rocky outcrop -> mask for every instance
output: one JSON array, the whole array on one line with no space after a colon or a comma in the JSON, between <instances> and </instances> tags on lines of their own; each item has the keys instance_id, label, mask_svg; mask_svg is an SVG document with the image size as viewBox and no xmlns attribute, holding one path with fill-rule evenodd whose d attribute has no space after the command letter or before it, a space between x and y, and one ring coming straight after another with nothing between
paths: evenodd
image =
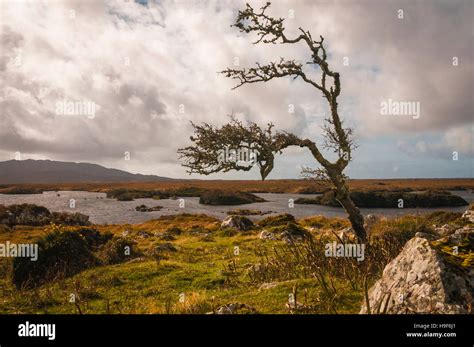
<instances>
[{"instance_id":1,"label":"rocky outcrop","mask_svg":"<svg viewBox=\"0 0 474 347\"><path fill-rule=\"evenodd\" d=\"M223 222L221 224L221 228L230 228L235 229L241 231L246 231L250 229L254 226L254 224L249 218L242 216L233 215L226 218L225 218Z\"/></svg>"},{"instance_id":2,"label":"rocky outcrop","mask_svg":"<svg viewBox=\"0 0 474 347\"><path fill-rule=\"evenodd\" d=\"M462 218L472 223L474 223L474 209L470 208L472 209L469 209L463 213Z\"/></svg>"},{"instance_id":3,"label":"rocky outcrop","mask_svg":"<svg viewBox=\"0 0 474 347\"><path fill-rule=\"evenodd\" d=\"M472 228L462 228L450 235L435 241L430 241L420 233L407 242L400 254L385 267L382 277L368 291L369 308L371 313L436 313L441 314L452 313L471 313L473 305L474 289L474 268L472 264L474 237ZM360 313L370 313L364 301Z\"/></svg>"}]
</instances>

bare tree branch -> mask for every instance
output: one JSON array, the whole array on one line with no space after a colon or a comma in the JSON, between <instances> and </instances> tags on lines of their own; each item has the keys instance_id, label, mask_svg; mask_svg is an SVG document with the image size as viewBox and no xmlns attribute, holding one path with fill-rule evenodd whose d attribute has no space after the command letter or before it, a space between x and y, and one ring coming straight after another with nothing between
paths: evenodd
<instances>
[{"instance_id":1,"label":"bare tree branch","mask_svg":"<svg viewBox=\"0 0 474 347\"><path fill-rule=\"evenodd\" d=\"M330 69L327 60L327 55L323 37L319 35L319 40L313 40L310 32L299 27L301 34L295 38L288 38L285 33L284 18L274 18L266 14L266 10L272 5L268 1L259 11L255 11L251 5L247 4L244 10L240 11L233 26L237 27L241 32L248 33L256 32L258 39L253 43L292 44L303 42L307 45L311 52L311 60L306 64L317 65L321 71L321 78L319 83L312 79L304 72L302 64L281 58L278 63L273 62L263 66L257 63L255 67L247 69L227 69L221 72L227 77L238 80L238 84L233 89L238 88L245 84L261 82L267 82L275 78L287 77L300 78L305 82L318 89L328 101L331 113L331 124L333 128L331 135L335 137L331 143L340 145L335 151L342 154L337 163L342 169L348 165L353 143L351 139L352 130L343 128L337 109L337 99L341 91L340 74ZM327 77L332 78L332 85L328 88Z\"/></svg>"},{"instance_id":2,"label":"bare tree branch","mask_svg":"<svg viewBox=\"0 0 474 347\"><path fill-rule=\"evenodd\" d=\"M295 79L299 78L319 91L328 102L330 113L323 128L324 138L323 148L331 150L339 155L334 163L325 158L314 141L300 138L293 134L285 132L272 132L272 123L265 129L260 128L256 123L251 123L247 126L232 118L231 122L219 129L208 124L198 125L193 124L195 134L191 139L195 144L178 151L185 160L184 166L189 168L190 173L195 172L208 175L213 172L235 170L251 170L236 163L221 163L217 154L226 146L234 146L238 149L244 141L259 150L258 164L263 181L273 168L274 156L290 146L306 147L322 168L304 170L303 174L308 176L323 177L329 180L336 189L336 198L346 210L354 230L359 240L366 241L366 236L362 215L351 199L349 191L343 171L351 160L351 151L355 146L352 136L354 131L350 128L345 128L339 115L337 99L341 92L341 83L339 73L330 69L323 37L319 35L319 40L314 40L309 32L299 27L300 35L293 38L286 37L283 18L273 18L265 12L271 6L268 1L258 12L249 4L238 13L234 26L244 33L256 33L258 39L253 43L292 44L304 43L310 49L311 59L306 65L316 65L322 73L319 82L313 79L304 71L302 63L282 58L278 61L263 65L257 62L255 67L244 69L226 69L220 73L238 82L234 89L238 88L245 84L268 82L276 78L291 77Z\"/></svg>"}]
</instances>

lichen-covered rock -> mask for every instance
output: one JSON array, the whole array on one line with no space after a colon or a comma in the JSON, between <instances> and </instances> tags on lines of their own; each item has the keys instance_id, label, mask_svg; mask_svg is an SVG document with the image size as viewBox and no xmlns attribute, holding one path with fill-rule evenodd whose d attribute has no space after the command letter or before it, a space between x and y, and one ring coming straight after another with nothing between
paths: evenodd
<instances>
[{"instance_id":1,"label":"lichen-covered rock","mask_svg":"<svg viewBox=\"0 0 474 347\"><path fill-rule=\"evenodd\" d=\"M453 233L458 229L459 229L459 226L454 224L445 224L440 227L435 227L434 230L437 235L441 237L447 236Z\"/></svg>"},{"instance_id":2,"label":"lichen-covered rock","mask_svg":"<svg viewBox=\"0 0 474 347\"><path fill-rule=\"evenodd\" d=\"M460 244L452 235L432 242L422 237L415 237L408 241L399 255L395 258L385 267L382 277L368 290L369 305L371 313L425 313L452 314L459 313L463 314L470 313L473 306L474 270L471 263L473 253L471 236L466 236ZM359 313L368 313L365 300ZM457 256L460 251L465 252L465 259ZM464 259L462 265L457 259ZM452 249L455 254L449 254Z\"/></svg>"},{"instance_id":3,"label":"lichen-covered rock","mask_svg":"<svg viewBox=\"0 0 474 347\"><path fill-rule=\"evenodd\" d=\"M474 223L474 209L470 208L463 213L462 218L472 223Z\"/></svg>"},{"instance_id":4,"label":"lichen-covered rock","mask_svg":"<svg viewBox=\"0 0 474 347\"><path fill-rule=\"evenodd\" d=\"M253 227L254 223L248 218L243 216L233 215L225 218L223 222L221 224L221 228L232 228L241 231L246 231Z\"/></svg>"}]
</instances>

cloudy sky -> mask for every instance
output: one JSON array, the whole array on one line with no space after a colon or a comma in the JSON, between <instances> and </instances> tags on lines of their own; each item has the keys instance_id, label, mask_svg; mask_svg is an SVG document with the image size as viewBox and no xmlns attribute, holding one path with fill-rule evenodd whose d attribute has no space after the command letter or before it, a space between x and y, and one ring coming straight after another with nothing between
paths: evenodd
<instances>
[{"instance_id":1,"label":"cloudy sky","mask_svg":"<svg viewBox=\"0 0 474 347\"><path fill-rule=\"evenodd\" d=\"M9 1L1 0L0 114L0 160L14 159L19 152L21 159L45 159L90 162L135 172L173 177L189 178L179 161L175 150L188 144L192 129L188 121L223 124L232 112L241 118L263 124L273 122L276 127L321 142L321 123L328 114L328 108L318 91L300 80L282 79L263 84L254 84L231 90L235 83L217 72L238 63L240 67L252 66L256 62L267 63L280 57L307 62L310 56L304 45L251 45L256 36L242 34L230 26L244 3L236 1L125 1ZM369 0L341 1L298 1L280 0L273 3L268 13L286 19L287 36L298 35L298 26L310 30L314 37L323 34L329 55L330 66L341 74L342 88L339 104L341 117L354 129L359 146L347 173L354 178L437 177L474 177L473 116L474 3L470 0L373 1ZM298 178L301 165L314 166L314 160L303 148L288 149L279 157L269 178ZM380 107L389 100L419 105L419 114L383 114ZM258 172L215 174L207 178L258 179ZM95 105L94 115L86 108L78 114L68 114L59 107L73 105ZM255 7L261 7L264 2L250 2Z\"/></svg>"}]
</instances>

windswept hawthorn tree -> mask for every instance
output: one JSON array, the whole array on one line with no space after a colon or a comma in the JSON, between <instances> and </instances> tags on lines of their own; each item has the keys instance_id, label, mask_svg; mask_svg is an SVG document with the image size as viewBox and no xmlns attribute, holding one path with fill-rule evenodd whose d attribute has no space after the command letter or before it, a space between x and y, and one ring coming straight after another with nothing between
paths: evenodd
<instances>
[{"instance_id":1,"label":"windswept hawthorn tree","mask_svg":"<svg viewBox=\"0 0 474 347\"><path fill-rule=\"evenodd\" d=\"M351 153L355 146L352 137L352 129L345 127L339 115L337 99L341 92L340 74L329 67L323 36L313 40L310 32L299 28L300 32L299 36L291 38L286 35L283 18L273 18L265 12L271 6L269 2L258 11L248 4L244 10L239 11L234 27L245 33L256 33L257 39L253 44L305 44L311 53L311 60L305 64L318 66L321 74L319 82L310 78L303 68L302 64L295 61L282 59L265 65L257 63L255 67L240 69L227 69L221 72L227 77L234 79L239 83L232 89L238 88L245 84L271 81L276 78L292 77L294 79L300 79L318 91L328 103L330 115L325 119L323 148L334 152L338 156L335 161L327 160L313 140L300 138L288 132L274 132L272 123L264 130L254 123L250 123L246 126L234 118L227 124L220 128L205 123L201 125L192 124L196 133L190 138L195 144L178 151L185 160L184 166L189 168L188 172L195 172L206 175L216 172L226 172L232 170L250 170L252 166L242 166L236 162L219 160L219 151L226 147L238 148L252 144L259 154L257 163L263 181L273 168L274 155L291 146L306 147L321 166L316 169L305 169L305 176L311 175L329 181L335 189L336 198L345 209L358 240L363 242L367 240L363 217L351 198L344 171L351 159Z\"/></svg>"}]
</instances>

